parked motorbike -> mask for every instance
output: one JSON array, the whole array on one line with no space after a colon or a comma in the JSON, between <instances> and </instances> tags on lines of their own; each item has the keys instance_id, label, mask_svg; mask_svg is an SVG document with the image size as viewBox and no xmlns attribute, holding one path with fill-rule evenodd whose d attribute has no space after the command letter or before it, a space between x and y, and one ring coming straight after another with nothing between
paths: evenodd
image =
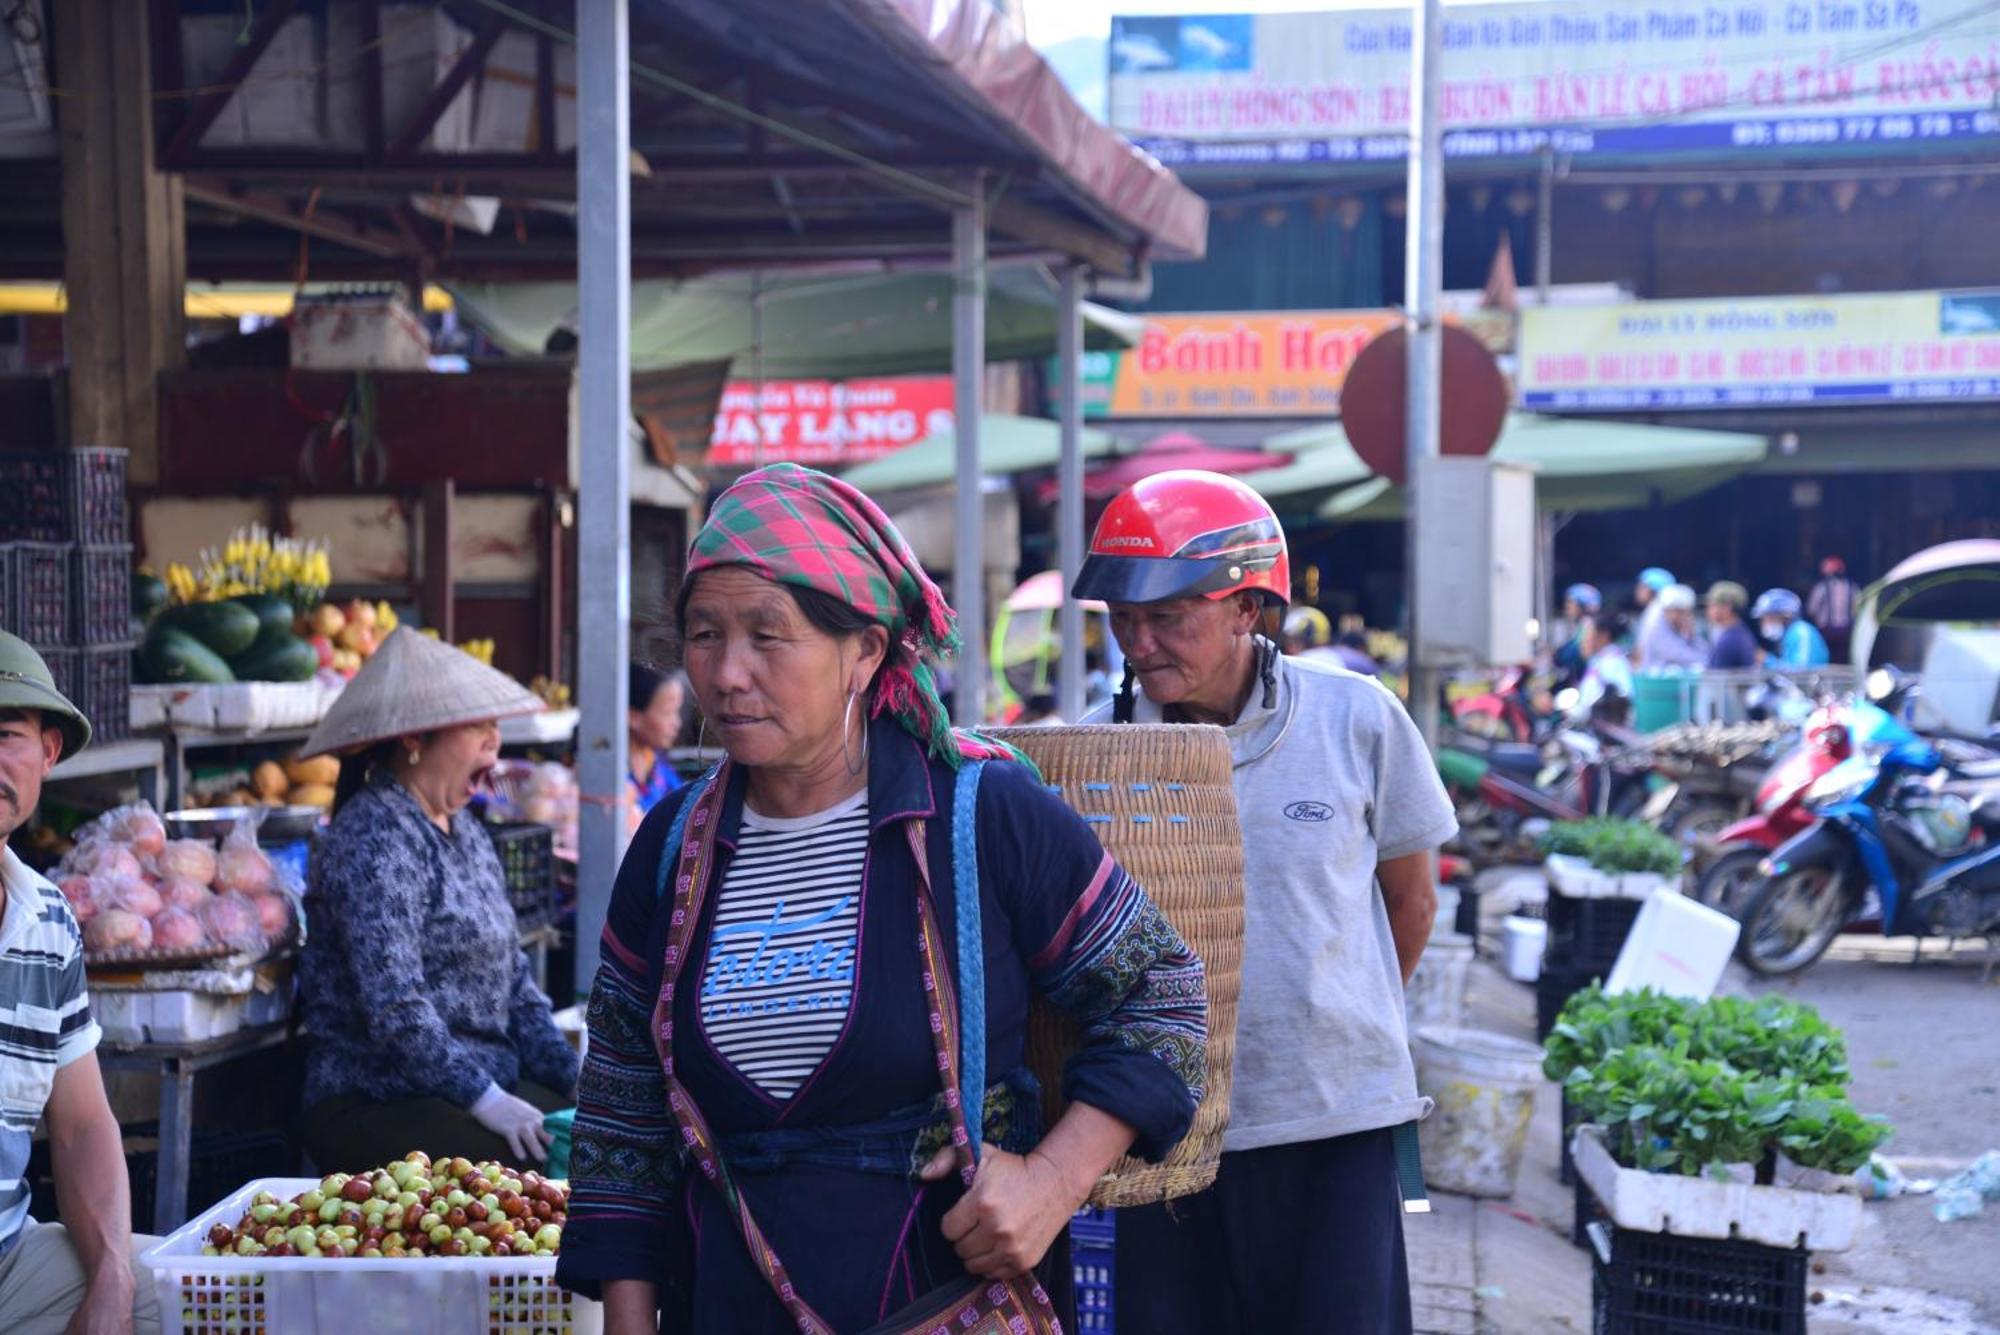
<instances>
[{"instance_id":1,"label":"parked motorbike","mask_svg":"<svg viewBox=\"0 0 2000 1335\"><path fill-rule=\"evenodd\" d=\"M1855 754L1814 781L1807 799L1817 823L1783 843L1762 863L1762 880L1744 901L1738 955L1751 970L1769 976L1791 974L1815 962L1842 931L1865 920L1879 921L1882 935L1959 937L2000 933L2000 767L1953 767L1939 748L1920 738L1896 743L1878 758Z\"/></svg>"},{"instance_id":2,"label":"parked motorbike","mask_svg":"<svg viewBox=\"0 0 2000 1335\"><path fill-rule=\"evenodd\" d=\"M1530 669L1520 666L1503 669L1491 688L1478 694L1451 701L1449 705L1453 725L1464 733L1490 741L1534 742L1538 740L1545 727L1545 716L1537 707L1537 690Z\"/></svg>"},{"instance_id":3,"label":"parked motorbike","mask_svg":"<svg viewBox=\"0 0 2000 1335\"><path fill-rule=\"evenodd\" d=\"M1460 831L1452 846L1480 867L1537 860L1535 842L1541 826L1549 822L1582 819L1590 815L1633 814L1647 798L1644 774L1622 765L1623 747L1606 740L1621 731L1614 718L1598 717L1583 725L1560 728L1544 745L1491 741L1462 734L1439 748L1438 768L1457 809Z\"/></svg>"},{"instance_id":4,"label":"parked motorbike","mask_svg":"<svg viewBox=\"0 0 2000 1335\"><path fill-rule=\"evenodd\" d=\"M1701 903L1735 915L1743 908L1750 893L1764 880L1759 868L1765 857L1790 839L1810 828L1817 819L1806 798L1820 779L1856 753L1917 740L1916 735L1897 718L1915 691L1915 680L1891 672L1870 682L1871 699L1824 705L1808 718L1800 744L1775 764L1756 793L1753 814L1716 832L1701 863L1693 894Z\"/></svg>"}]
</instances>

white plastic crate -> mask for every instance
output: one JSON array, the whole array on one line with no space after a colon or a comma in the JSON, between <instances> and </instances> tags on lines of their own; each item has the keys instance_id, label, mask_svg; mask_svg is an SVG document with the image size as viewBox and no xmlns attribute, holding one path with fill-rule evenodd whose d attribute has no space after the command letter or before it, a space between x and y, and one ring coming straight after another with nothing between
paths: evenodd
<instances>
[{"instance_id":1,"label":"white plastic crate","mask_svg":"<svg viewBox=\"0 0 2000 1335\"><path fill-rule=\"evenodd\" d=\"M1683 1237L1719 1239L1737 1238L1785 1250L1803 1244L1813 1251L1842 1251L1853 1246L1863 1208L1860 1197L1646 1172L1619 1166L1604 1146L1600 1127L1584 1126L1577 1130L1572 1150L1576 1171L1618 1227L1650 1233L1664 1232Z\"/></svg>"},{"instance_id":2,"label":"white plastic crate","mask_svg":"<svg viewBox=\"0 0 2000 1335\"><path fill-rule=\"evenodd\" d=\"M267 1191L285 1200L318 1186L319 1179L277 1178L253 1181L174 1232L138 1258L157 1288L164 1335L347 1335L360 1330L383 1335L601 1335L602 1307L555 1286L553 1258L435 1258L362 1259L206 1257L200 1254L208 1231L218 1222L234 1226L257 1193Z\"/></svg>"}]
</instances>

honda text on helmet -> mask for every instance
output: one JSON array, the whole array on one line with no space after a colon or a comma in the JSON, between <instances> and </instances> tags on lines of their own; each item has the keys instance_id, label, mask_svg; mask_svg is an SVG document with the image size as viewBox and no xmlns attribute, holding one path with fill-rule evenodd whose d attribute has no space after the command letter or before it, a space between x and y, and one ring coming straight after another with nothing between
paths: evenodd
<instances>
[{"instance_id":1,"label":"honda text on helmet","mask_svg":"<svg viewBox=\"0 0 2000 1335\"><path fill-rule=\"evenodd\" d=\"M1285 535L1273 510L1254 490L1236 479L1205 471L1175 469L1144 479L1116 497L1102 515L1072 595L1113 603L1113 625L1127 656L1127 669L1114 710L1118 722L1131 720L1137 681L1147 680L1149 696L1164 704L1201 689L1225 668L1215 626L1204 626L1204 618L1175 615L1170 608L1138 620L1155 623L1128 644L1119 606L1169 604L1196 598L1214 603L1247 593L1268 610L1280 610L1289 602L1290 572ZM1257 649L1266 707L1274 705L1277 646L1260 640ZM1241 625L1223 637L1245 633Z\"/></svg>"}]
</instances>

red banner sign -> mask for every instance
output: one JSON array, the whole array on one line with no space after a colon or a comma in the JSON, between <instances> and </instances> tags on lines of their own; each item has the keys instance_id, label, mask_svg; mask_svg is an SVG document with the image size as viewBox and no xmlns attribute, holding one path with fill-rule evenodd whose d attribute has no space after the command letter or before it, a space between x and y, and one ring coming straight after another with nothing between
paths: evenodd
<instances>
[{"instance_id":1,"label":"red banner sign","mask_svg":"<svg viewBox=\"0 0 2000 1335\"><path fill-rule=\"evenodd\" d=\"M708 463L720 467L748 467L781 460L816 465L847 465L875 459L953 426L953 384L948 376L839 381L764 381L759 395L755 382L731 381L725 389L711 441Z\"/></svg>"}]
</instances>

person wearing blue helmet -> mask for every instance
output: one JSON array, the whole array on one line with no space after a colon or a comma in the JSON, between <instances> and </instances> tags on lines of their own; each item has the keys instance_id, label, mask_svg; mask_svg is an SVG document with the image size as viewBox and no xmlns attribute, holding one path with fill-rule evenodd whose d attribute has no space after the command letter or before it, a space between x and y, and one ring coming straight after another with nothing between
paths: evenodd
<instances>
[{"instance_id":1,"label":"person wearing blue helmet","mask_svg":"<svg viewBox=\"0 0 2000 1335\"><path fill-rule=\"evenodd\" d=\"M1765 643L1770 646L1766 661L1772 666L1802 668L1828 665L1831 660L1828 645L1818 629L1804 618L1801 599L1789 589L1775 588L1764 591L1752 606L1752 616Z\"/></svg>"},{"instance_id":2,"label":"person wearing blue helmet","mask_svg":"<svg viewBox=\"0 0 2000 1335\"><path fill-rule=\"evenodd\" d=\"M1673 573L1661 567L1648 567L1640 572L1635 582L1632 597L1633 606L1637 609L1634 618L1631 644L1635 652L1634 663L1644 662L1638 652L1651 636L1657 635L1666 614L1660 595L1677 583Z\"/></svg>"},{"instance_id":3,"label":"person wearing blue helmet","mask_svg":"<svg viewBox=\"0 0 2000 1335\"><path fill-rule=\"evenodd\" d=\"M1585 619L1603 609L1602 593L1593 585L1586 583L1573 583L1565 590L1562 617L1552 628L1552 640L1557 646L1553 654L1553 662L1560 684L1570 684L1579 681L1587 665L1582 643Z\"/></svg>"}]
</instances>

